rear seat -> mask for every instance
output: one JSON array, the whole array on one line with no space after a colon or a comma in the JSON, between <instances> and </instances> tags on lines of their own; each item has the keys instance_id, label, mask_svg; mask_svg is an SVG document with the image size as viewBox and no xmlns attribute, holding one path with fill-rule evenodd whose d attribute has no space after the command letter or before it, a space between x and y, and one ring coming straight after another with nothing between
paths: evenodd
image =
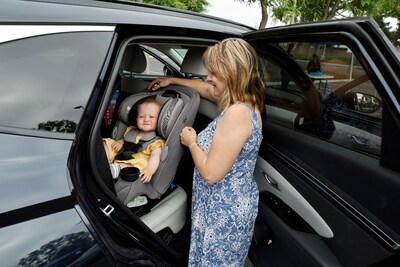
<instances>
[{"instance_id":1,"label":"rear seat","mask_svg":"<svg viewBox=\"0 0 400 267\"><path fill-rule=\"evenodd\" d=\"M141 218L146 225L155 232L168 228L174 233L178 232L182 229L186 222L187 196L185 191L178 185L173 184L174 179L180 159L184 152L184 148L180 141L180 133L183 127L192 125L198 110L200 99L198 94L191 89L179 86L171 86L154 92L146 91L129 96L123 100L118 109L118 119L112 131L111 138L118 139L122 137L128 124L127 117L127 113L138 100L147 97L155 97L157 101L163 105L159 115L158 134L166 140L166 143L162 153L160 164L150 183L144 185L140 180L134 181L133 192L130 193L132 197L141 195L148 197L148 204L140 207L130 208L134 213ZM141 83L134 75L136 71L141 71L145 69L147 64L143 52L138 45L128 45L124 53L124 57L121 64L121 83L123 87ZM130 88L122 88L122 91L131 91Z\"/></svg>"}]
</instances>

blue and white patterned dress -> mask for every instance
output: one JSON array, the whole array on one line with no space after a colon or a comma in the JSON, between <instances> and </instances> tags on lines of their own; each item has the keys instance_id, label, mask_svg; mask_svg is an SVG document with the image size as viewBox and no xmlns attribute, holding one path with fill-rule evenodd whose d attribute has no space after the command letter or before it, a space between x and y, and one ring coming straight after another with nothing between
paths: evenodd
<instances>
[{"instance_id":1,"label":"blue and white patterned dress","mask_svg":"<svg viewBox=\"0 0 400 267\"><path fill-rule=\"evenodd\" d=\"M189 260L189 267L207 267L244 266L245 261L253 234L254 224L258 211L259 192L253 176L256 161L262 137L262 131L256 112L244 103L250 112L252 120L252 132L242 149L238 157L223 179L214 185L207 184L195 167L193 181L192 204L192 227ZM224 113L222 113L197 136L197 144L208 154L216 127Z\"/></svg>"}]
</instances>

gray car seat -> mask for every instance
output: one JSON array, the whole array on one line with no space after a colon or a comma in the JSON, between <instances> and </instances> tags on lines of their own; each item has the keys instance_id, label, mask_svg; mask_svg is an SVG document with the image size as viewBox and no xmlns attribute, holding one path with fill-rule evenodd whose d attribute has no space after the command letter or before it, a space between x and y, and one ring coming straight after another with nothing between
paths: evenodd
<instances>
[{"instance_id":1,"label":"gray car seat","mask_svg":"<svg viewBox=\"0 0 400 267\"><path fill-rule=\"evenodd\" d=\"M141 195L145 195L152 199L159 198L169 187L173 180L181 157L183 153L183 147L180 141L180 133L184 126L192 126L199 106L199 95L191 89L179 86L171 86L166 89L153 92L145 92L132 95L125 99L122 103L118 112L119 118L113 130L111 138L118 140L122 138L127 128L130 124L130 118L135 111L138 102L145 98L152 97L162 105L158 121L157 131L159 136L165 139L166 143L162 151L160 164L150 183L142 183L139 179L133 182L124 181L119 179L116 185L117 196L125 205L136 196Z\"/></svg>"},{"instance_id":2,"label":"gray car seat","mask_svg":"<svg viewBox=\"0 0 400 267\"><path fill-rule=\"evenodd\" d=\"M180 70L181 72L189 76L191 75L197 77L205 76L209 73L205 67L203 62L202 57L207 48L208 47L200 46L195 46L189 48L182 63Z\"/></svg>"},{"instance_id":3,"label":"gray car seat","mask_svg":"<svg viewBox=\"0 0 400 267\"><path fill-rule=\"evenodd\" d=\"M187 196L185 190L173 182L184 149L180 142L180 132L184 126L193 124L199 106L200 98L196 92L188 88L179 86L172 86L152 92L143 90L148 84L148 77L143 73L147 67L147 61L143 51L138 44L126 46L119 68L120 80L119 95L122 99L116 107L117 119L109 134L103 135L116 139L121 138L129 124L129 112L139 100L148 97L155 97L163 106L159 117L158 134L166 139L166 145L163 149L160 164L150 183L144 184L139 180L135 181L132 188L122 201L126 204L126 200L137 195L145 195L149 198L147 205L130 208L147 226L155 232L168 228L174 233L179 232L186 223ZM107 187L116 195L115 184L108 166L103 146L98 145L97 149L102 150L95 154L103 157L96 157L100 166L104 173L102 177Z\"/></svg>"}]
</instances>

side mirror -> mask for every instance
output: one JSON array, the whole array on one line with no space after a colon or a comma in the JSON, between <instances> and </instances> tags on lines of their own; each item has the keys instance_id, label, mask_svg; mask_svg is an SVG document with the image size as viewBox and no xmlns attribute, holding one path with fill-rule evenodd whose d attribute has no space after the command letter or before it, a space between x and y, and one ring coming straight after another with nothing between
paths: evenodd
<instances>
[{"instance_id":1,"label":"side mirror","mask_svg":"<svg viewBox=\"0 0 400 267\"><path fill-rule=\"evenodd\" d=\"M369 94L361 93L357 92L355 97L354 100L354 104L355 110L360 112L367 113L372 113L378 110L378 109L381 105L381 100L374 96Z\"/></svg>"}]
</instances>

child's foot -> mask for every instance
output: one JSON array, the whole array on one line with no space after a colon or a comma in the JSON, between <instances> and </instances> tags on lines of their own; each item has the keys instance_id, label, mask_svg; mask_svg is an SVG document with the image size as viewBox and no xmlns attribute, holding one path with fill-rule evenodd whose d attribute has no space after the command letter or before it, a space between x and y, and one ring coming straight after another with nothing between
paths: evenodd
<instances>
[{"instance_id":1,"label":"child's foot","mask_svg":"<svg viewBox=\"0 0 400 267\"><path fill-rule=\"evenodd\" d=\"M120 169L121 171L121 166L119 164L115 163L111 163L110 165L111 175L112 173L112 178L116 179L117 178L119 177Z\"/></svg>"}]
</instances>

